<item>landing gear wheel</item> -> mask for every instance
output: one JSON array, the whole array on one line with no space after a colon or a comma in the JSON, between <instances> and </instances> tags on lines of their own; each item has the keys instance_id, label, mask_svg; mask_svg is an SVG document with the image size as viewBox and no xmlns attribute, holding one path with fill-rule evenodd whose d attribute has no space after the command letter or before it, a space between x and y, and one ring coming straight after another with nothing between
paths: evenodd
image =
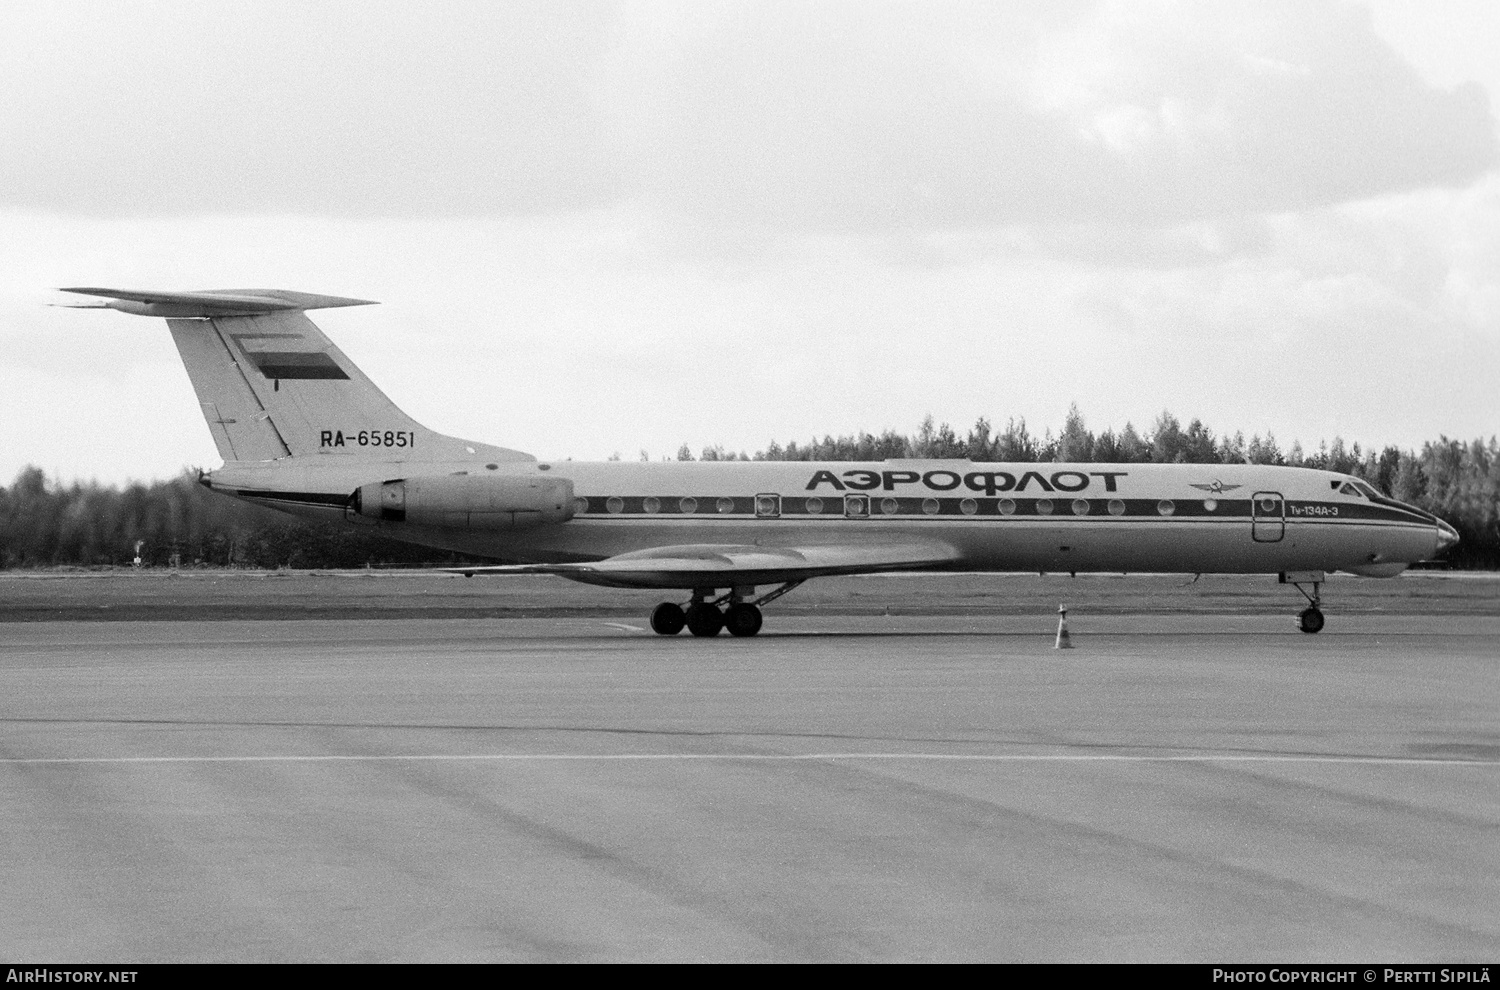
<instances>
[{"instance_id":1,"label":"landing gear wheel","mask_svg":"<svg viewBox=\"0 0 1500 990\"><path fill-rule=\"evenodd\" d=\"M745 637L756 635L762 626L762 616L759 608L752 604L741 602L730 605L724 616L724 625L732 636Z\"/></svg>"},{"instance_id":2,"label":"landing gear wheel","mask_svg":"<svg viewBox=\"0 0 1500 990\"><path fill-rule=\"evenodd\" d=\"M692 635L700 637L712 637L718 635L724 624L724 617L717 607L703 602L695 602L688 607L685 617L687 628Z\"/></svg>"},{"instance_id":3,"label":"landing gear wheel","mask_svg":"<svg viewBox=\"0 0 1500 990\"><path fill-rule=\"evenodd\" d=\"M651 614L650 623L652 630L658 634L668 636L675 635L681 631L686 623L686 616L683 609L675 603L666 602L658 605Z\"/></svg>"},{"instance_id":4,"label":"landing gear wheel","mask_svg":"<svg viewBox=\"0 0 1500 990\"><path fill-rule=\"evenodd\" d=\"M1304 633L1313 634L1320 632L1324 625L1324 617L1321 611L1315 607L1309 607L1300 613L1300 628Z\"/></svg>"}]
</instances>

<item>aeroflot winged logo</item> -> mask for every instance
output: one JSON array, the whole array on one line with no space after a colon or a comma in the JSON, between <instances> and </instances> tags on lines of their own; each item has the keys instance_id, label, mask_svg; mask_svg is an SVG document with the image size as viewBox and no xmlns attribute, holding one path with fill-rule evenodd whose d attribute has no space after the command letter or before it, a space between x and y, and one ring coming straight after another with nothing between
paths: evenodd
<instances>
[{"instance_id":1,"label":"aeroflot winged logo","mask_svg":"<svg viewBox=\"0 0 1500 990\"><path fill-rule=\"evenodd\" d=\"M1243 486L1239 484L1227 485L1217 479L1210 483L1202 483L1192 484L1191 487L1215 494L1220 494L1238 489Z\"/></svg>"}]
</instances>

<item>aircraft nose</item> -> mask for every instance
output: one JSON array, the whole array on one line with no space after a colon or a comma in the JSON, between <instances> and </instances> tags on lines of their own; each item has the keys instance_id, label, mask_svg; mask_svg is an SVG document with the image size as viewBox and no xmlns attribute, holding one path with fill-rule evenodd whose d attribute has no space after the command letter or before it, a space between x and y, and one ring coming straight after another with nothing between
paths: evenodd
<instances>
[{"instance_id":1,"label":"aircraft nose","mask_svg":"<svg viewBox=\"0 0 1500 990\"><path fill-rule=\"evenodd\" d=\"M1455 528L1442 520L1437 521L1437 539L1435 553L1440 554L1455 545L1461 540Z\"/></svg>"}]
</instances>

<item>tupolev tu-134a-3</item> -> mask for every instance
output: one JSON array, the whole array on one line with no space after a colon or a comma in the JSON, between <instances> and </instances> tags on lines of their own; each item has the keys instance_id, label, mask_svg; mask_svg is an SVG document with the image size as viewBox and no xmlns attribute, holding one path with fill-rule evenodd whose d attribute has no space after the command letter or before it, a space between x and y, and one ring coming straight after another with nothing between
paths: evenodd
<instances>
[{"instance_id":1,"label":"tupolev tu-134a-3","mask_svg":"<svg viewBox=\"0 0 1500 990\"><path fill-rule=\"evenodd\" d=\"M657 605L650 626L659 634L754 635L762 627L761 607L812 577L905 571L1274 573L1308 599L1299 626L1311 634L1323 628L1319 589L1328 571L1387 578L1456 544L1456 530L1425 511L1386 497L1360 479L1329 471L1248 464L977 463L952 460L890 460L879 462L545 462L523 452L434 433L404 414L304 314L309 309L364 305L369 301L276 290L224 290L171 293L72 287L66 291L105 299L85 306L166 318L224 465L200 478L212 490L304 517L378 529L384 536L510 563L451 568L463 574L541 573L605 586L681 590L689 599Z\"/></svg>"}]
</instances>

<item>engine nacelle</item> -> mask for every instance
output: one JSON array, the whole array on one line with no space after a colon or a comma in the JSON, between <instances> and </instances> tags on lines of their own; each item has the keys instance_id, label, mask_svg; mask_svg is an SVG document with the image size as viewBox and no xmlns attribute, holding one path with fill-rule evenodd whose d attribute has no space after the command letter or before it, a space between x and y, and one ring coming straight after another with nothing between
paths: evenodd
<instances>
[{"instance_id":1,"label":"engine nacelle","mask_svg":"<svg viewBox=\"0 0 1500 990\"><path fill-rule=\"evenodd\" d=\"M374 520L447 528L495 531L520 529L568 521L574 514L573 482L562 478L448 475L370 483L356 490L351 497L350 512Z\"/></svg>"}]
</instances>

